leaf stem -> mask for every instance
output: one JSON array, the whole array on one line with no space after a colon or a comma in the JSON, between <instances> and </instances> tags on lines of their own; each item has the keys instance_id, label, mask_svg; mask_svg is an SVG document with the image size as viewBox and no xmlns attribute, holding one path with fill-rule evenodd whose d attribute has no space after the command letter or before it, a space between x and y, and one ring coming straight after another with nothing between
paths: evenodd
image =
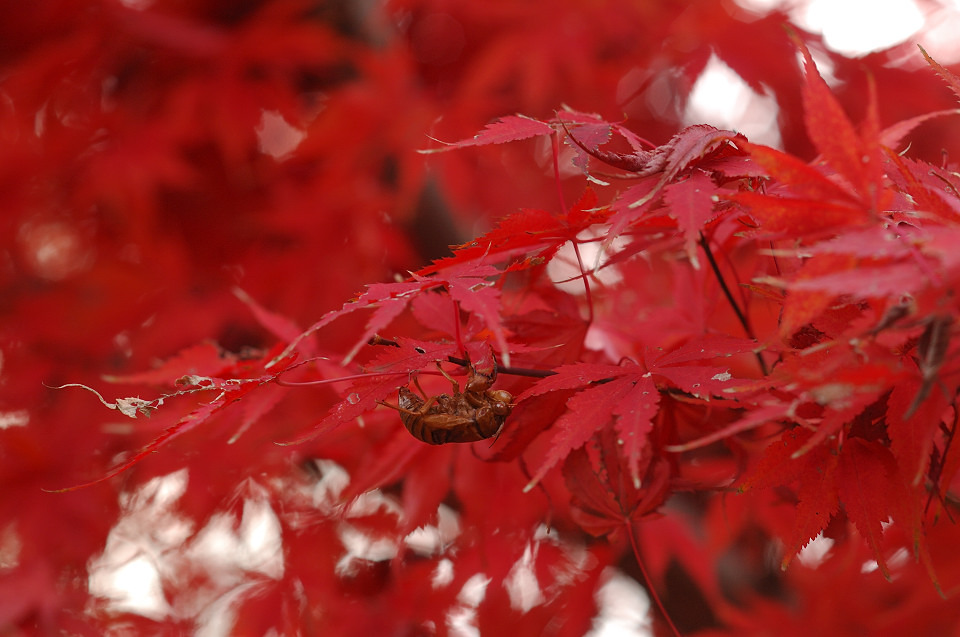
<instances>
[{"instance_id":1,"label":"leaf stem","mask_svg":"<svg viewBox=\"0 0 960 637\"><path fill-rule=\"evenodd\" d=\"M557 371L549 370L503 366L498 365L497 370L498 374L503 374L542 378L557 374ZM451 356L446 357L449 362L460 366L465 367L469 364L469 361L463 358Z\"/></svg>"},{"instance_id":2,"label":"leaf stem","mask_svg":"<svg viewBox=\"0 0 960 637\"><path fill-rule=\"evenodd\" d=\"M717 262L709 246L709 242L701 231L699 234L699 242L725 296L736 315L739 322L749 338L756 339L754 332L748 318L736 301L721 272ZM755 355L764 377L769 373L765 362L758 351Z\"/></svg>"},{"instance_id":3,"label":"leaf stem","mask_svg":"<svg viewBox=\"0 0 960 637\"><path fill-rule=\"evenodd\" d=\"M367 373L351 375L340 377L298 382L294 381L283 381L278 377L273 381L276 385L287 387L314 386L340 382L357 380L374 376L397 376L408 375L410 372L378 372L374 373ZM424 371L418 373L429 374L437 374L437 372Z\"/></svg>"},{"instance_id":4,"label":"leaf stem","mask_svg":"<svg viewBox=\"0 0 960 637\"><path fill-rule=\"evenodd\" d=\"M406 371L362 373L332 378L325 378L316 380L299 382L281 380L283 375L297 368L319 360L325 360L324 357L313 357L299 362L278 373L272 378L272 382L280 386L290 387L313 386L329 384L346 381L352 381L375 376L395 376L406 375L410 373ZM439 372L421 371L422 374L436 374Z\"/></svg>"},{"instance_id":5,"label":"leaf stem","mask_svg":"<svg viewBox=\"0 0 960 637\"><path fill-rule=\"evenodd\" d=\"M680 637L680 633L667 612L657 592L641 558L639 547L635 535L635 530L630 517L625 517L624 522L634 556L651 598L654 602L667 623L672 632L676 637Z\"/></svg>"},{"instance_id":6,"label":"leaf stem","mask_svg":"<svg viewBox=\"0 0 960 637\"><path fill-rule=\"evenodd\" d=\"M591 290L587 273L585 272L582 259L577 240L571 241L575 253L583 282L585 290L585 298L588 305L588 323L592 324L594 317L594 313Z\"/></svg>"},{"instance_id":7,"label":"leaf stem","mask_svg":"<svg viewBox=\"0 0 960 637\"><path fill-rule=\"evenodd\" d=\"M945 504L945 498L946 486L941 483L944 463L943 459L947 458L957 432L958 423L960 423L960 413L957 409L956 399L953 403L953 408L956 415L954 419L952 427L948 429L945 425L941 424L941 430L945 440L943 449L939 456L940 460L935 467L931 467L930 478L933 485L924 508L924 514L927 514L934 498L938 499L941 504L941 509L947 516L949 520L953 523L954 521L949 509Z\"/></svg>"},{"instance_id":8,"label":"leaf stem","mask_svg":"<svg viewBox=\"0 0 960 637\"><path fill-rule=\"evenodd\" d=\"M561 182L559 164L559 132L555 130L551 137L552 139L552 149L554 173L560 206L563 213L566 214L568 209L566 205Z\"/></svg>"},{"instance_id":9,"label":"leaf stem","mask_svg":"<svg viewBox=\"0 0 960 637\"><path fill-rule=\"evenodd\" d=\"M461 330L461 314L459 301L453 300L454 316L454 320L455 338L458 352L466 358L467 356L465 347L462 341Z\"/></svg>"}]
</instances>

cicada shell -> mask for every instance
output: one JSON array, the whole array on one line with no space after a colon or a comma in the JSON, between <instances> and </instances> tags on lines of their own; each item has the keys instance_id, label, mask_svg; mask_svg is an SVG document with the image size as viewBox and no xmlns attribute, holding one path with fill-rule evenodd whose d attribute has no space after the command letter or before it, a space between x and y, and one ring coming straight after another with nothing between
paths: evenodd
<instances>
[{"instance_id":1,"label":"cicada shell","mask_svg":"<svg viewBox=\"0 0 960 637\"><path fill-rule=\"evenodd\" d=\"M448 375L438 364L441 373L452 383L453 395L441 394L430 397L421 397L407 387L400 387L397 406L381 403L400 412L401 420L408 431L416 438L429 444L441 444L463 442L475 442L493 437L498 433L512 410L512 395L507 391L489 389L496 377L496 370L490 375L479 374L471 364L465 392L460 391L459 383Z\"/></svg>"}]
</instances>

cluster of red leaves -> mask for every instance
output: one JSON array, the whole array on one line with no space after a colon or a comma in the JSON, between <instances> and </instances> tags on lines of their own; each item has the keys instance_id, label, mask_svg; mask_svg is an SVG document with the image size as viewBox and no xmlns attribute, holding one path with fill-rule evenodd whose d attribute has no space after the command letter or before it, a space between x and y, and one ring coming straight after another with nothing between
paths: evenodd
<instances>
[{"instance_id":1,"label":"cluster of red leaves","mask_svg":"<svg viewBox=\"0 0 960 637\"><path fill-rule=\"evenodd\" d=\"M0 113L8 318L3 322L2 511L0 531L0 627L12 633L189 630L229 624L232 634L446 634L466 623L485 633L581 635L598 612L596 594L615 565L654 590L679 630L721 634L875 632L936 634L960 623L957 506L955 283L960 181L951 162L925 162L939 151L938 135L912 136L913 129L951 131L934 74L896 70L896 50L854 62L828 53L842 93L829 91L804 45L785 36L783 13L755 16L719 0L692 4L616 2L589 12L576 3L394 1L388 10L396 29L346 2L132 2L63 0L19 7L0 28L4 85ZM434 363L469 357L478 368L503 365L497 385L516 396L513 412L495 442L431 446L411 438L392 410L377 408L416 374L427 393L450 392ZM707 125L682 126L682 100L712 55L724 61L752 87L777 98L784 152ZM153 564L161 605L139 612L97 578L110 559ZM253 560L214 564L204 542L216 531L234 537L264 518L274 521L281 544ZM471 232L432 236L439 189L464 223L480 214L502 216L491 229L424 267L439 243L463 241ZM162 398L120 398L108 418L88 393L52 388L105 374L111 382ZM454 139L509 111L527 115L503 117L424 168L425 135ZM819 534L830 548L819 562L793 558ZM172 505L163 490L185 467L190 480ZM956 76L927 60L955 92ZM540 379L503 371L542 371Z\"/></svg>"}]
</instances>

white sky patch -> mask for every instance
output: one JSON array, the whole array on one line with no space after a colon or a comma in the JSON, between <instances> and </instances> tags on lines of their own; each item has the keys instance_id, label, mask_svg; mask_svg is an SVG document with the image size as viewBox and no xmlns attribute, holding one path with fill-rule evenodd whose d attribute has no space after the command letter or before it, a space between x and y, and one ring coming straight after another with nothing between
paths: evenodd
<instances>
[{"instance_id":1,"label":"white sky patch","mask_svg":"<svg viewBox=\"0 0 960 637\"><path fill-rule=\"evenodd\" d=\"M933 27L943 22L949 13L956 17L960 4L957 0L945 3L944 7L931 11L926 18L915 0L735 0L738 5L758 15L763 15L778 8L788 12L792 21L802 28L823 35L825 42L830 49L849 56L860 56L896 45L908 40L917 38L926 25ZM955 42L957 29L945 30Z\"/></svg>"},{"instance_id":2,"label":"white sky patch","mask_svg":"<svg viewBox=\"0 0 960 637\"><path fill-rule=\"evenodd\" d=\"M608 578L597 593L599 612L587 637L652 637L649 597L637 581L616 570L608 569Z\"/></svg>"},{"instance_id":3,"label":"white sky patch","mask_svg":"<svg viewBox=\"0 0 960 637\"><path fill-rule=\"evenodd\" d=\"M457 598L460 603L475 608L482 602L485 596L487 587L492 579L482 573L476 573L465 582Z\"/></svg>"},{"instance_id":4,"label":"white sky patch","mask_svg":"<svg viewBox=\"0 0 960 637\"><path fill-rule=\"evenodd\" d=\"M736 0L736 4L743 8L760 15L764 15L775 9L780 7L785 4L784 0Z\"/></svg>"},{"instance_id":5,"label":"white sky patch","mask_svg":"<svg viewBox=\"0 0 960 637\"><path fill-rule=\"evenodd\" d=\"M17 531L15 523L10 523L0 531L0 572L15 568L20 565L20 556L22 551L23 545L20 535Z\"/></svg>"},{"instance_id":6,"label":"white sky patch","mask_svg":"<svg viewBox=\"0 0 960 637\"><path fill-rule=\"evenodd\" d=\"M454 573L453 562L446 557L438 562L431 581L432 587L436 589L449 585L453 581Z\"/></svg>"},{"instance_id":7,"label":"white sky patch","mask_svg":"<svg viewBox=\"0 0 960 637\"><path fill-rule=\"evenodd\" d=\"M91 595L108 599L107 606L111 611L135 613L153 619L161 619L171 612L161 587L161 564L164 554L177 548L191 533L191 524L170 511L186 490L188 474L185 469L168 475L152 479L133 493L120 495L124 513L110 532L103 553L90 562L88 584Z\"/></svg>"},{"instance_id":8,"label":"white sky patch","mask_svg":"<svg viewBox=\"0 0 960 637\"><path fill-rule=\"evenodd\" d=\"M244 597L251 594L259 584L251 583L238 586L211 602L198 616L192 637L226 637L235 633L236 611Z\"/></svg>"},{"instance_id":9,"label":"white sky patch","mask_svg":"<svg viewBox=\"0 0 960 637\"><path fill-rule=\"evenodd\" d=\"M451 634L460 637L480 637L480 633L475 624L476 616L476 609L483 600L491 578L482 573L476 573L466 581L458 594L457 599L461 606L452 610L448 613L447 622Z\"/></svg>"},{"instance_id":10,"label":"white sky patch","mask_svg":"<svg viewBox=\"0 0 960 637\"><path fill-rule=\"evenodd\" d=\"M231 622L230 615L224 615L229 605L215 603L225 596L235 600L237 591L250 587L250 572L273 579L282 577L284 570L280 522L270 504L267 489L251 481L242 490L246 495L238 521L236 513L215 513L201 530L194 535L194 523L177 512L177 503L187 490L188 472L184 469L162 477L155 478L133 492L121 494L120 501L123 513L110 532L103 553L91 560L87 570L91 596L100 597L107 612L127 612L158 620L168 617L198 617L199 623L207 627ZM189 599L178 599L173 608L165 595L164 589L181 587L189 573L203 573L212 586L205 586ZM212 614L211 608L216 608L222 617Z\"/></svg>"},{"instance_id":11,"label":"white sky patch","mask_svg":"<svg viewBox=\"0 0 960 637\"><path fill-rule=\"evenodd\" d=\"M150 558L145 555L140 555L115 565L108 577L91 579L90 586L91 593L111 599L110 609L116 612L127 612L136 614L155 620L161 620L169 614L170 609L164 597L160 577L156 566Z\"/></svg>"},{"instance_id":12,"label":"white sky patch","mask_svg":"<svg viewBox=\"0 0 960 637\"><path fill-rule=\"evenodd\" d=\"M321 476L313 488L312 501L314 506L325 514L330 514L338 510L341 506L340 495L350 482L349 473L334 461L318 459L314 461Z\"/></svg>"},{"instance_id":13,"label":"white sky patch","mask_svg":"<svg viewBox=\"0 0 960 637\"><path fill-rule=\"evenodd\" d=\"M533 567L536 559L535 552L528 543L522 557L515 562L503 584L507 591L509 596L511 607L515 610L525 613L545 601L535 572Z\"/></svg>"},{"instance_id":14,"label":"white sky patch","mask_svg":"<svg viewBox=\"0 0 960 637\"><path fill-rule=\"evenodd\" d=\"M411 532L404 539L404 543L413 551L422 555L430 555L442 552L449 544L453 542L460 533L459 514L448 506L440 503L437 514L438 523L434 525L426 525Z\"/></svg>"},{"instance_id":15,"label":"white sky patch","mask_svg":"<svg viewBox=\"0 0 960 637\"><path fill-rule=\"evenodd\" d=\"M356 561L381 561L391 559L397 555L398 547L396 543L387 538L373 538L348 524L343 524L338 532L341 541L346 548L346 552L338 561L335 568L336 573L342 577L354 574L357 568Z\"/></svg>"},{"instance_id":16,"label":"white sky patch","mask_svg":"<svg viewBox=\"0 0 960 637\"><path fill-rule=\"evenodd\" d=\"M905 41L916 35L924 25L924 15L913 0L809 0L790 15L803 28L823 34L825 42L830 49L843 54L857 56L884 49Z\"/></svg>"},{"instance_id":17,"label":"white sky patch","mask_svg":"<svg viewBox=\"0 0 960 637\"><path fill-rule=\"evenodd\" d=\"M260 152L279 160L284 158L295 150L307 135L305 131L292 125L277 110L263 110L260 121L256 129L257 138Z\"/></svg>"},{"instance_id":18,"label":"white sky patch","mask_svg":"<svg viewBox=\"0 0 960 637\"><path fill-rule=\"evenodd\" d=\"M358 496L349 503L345 509L345 517L360 517L372 514L382 509L399 517L402 515L402 507L397 499L384 493L378 489L374 489Z\"/></svg>"},{"instance_id":19,"label":"white sky patch","mask_svg":"<svg viewBox=\"0 0 960 637\"><path fill-rule=\"evenodd\" d=\"M751 142L780 147L781 140L777 126L778 109L775 99L771 96L757 94L727 65L716 56L712 55L703 72L694 85L685 110L683 120L686 125L705 123L724 129L732 129L745 135Z\"/></svg>"},{"instance_id":20,"label":"white sky patch","mask_svg":"<svg viewBox=\"0 0 960 637\"><path fill-rule=\"evenodd\" d=\"M896 573L892 572L901 568L912 559L911 553L906 549L901 547L894 552L886 561L887 566L891 573L892 578L896 580ZM868 560L861 565L861 573L870 573L879 570L879 564L874 560Z\"/></svg>"},{"instance_id":21,"label":"white sky patch","mask_svg":"<svg viewBox=\"0 0 960 637\"><path fill-rule=\"evenodd\" d=\"M960 40L957 36L960 31L960 0L954 0L928 13L927 26L913 40L922 45L931 56L940 63L947 66L960 62Z\"/></svg>"},{"instance_id":22,"label":"white sky patch","mask_svg":"<svg viewBox=\"0 0 960 637\"><path fill-rule=\"evenodd\" d=\"M585 295L585 287L572 243L567 242L560 248L555 256L547 265L547 274L558 288L573 295ZM592 291L599 285L612 285L622 280L622 275L616 267L603 267L593 272L598 263L602 264L607 258L601 252L602 241L578 244L584 272L588 274ZM579 236L580 239L589 239L603 236L603 233L586 231ZM623 239L615 239L609 249L612 254L623 244Z\"/></svg>"},{"instance_id":23,"label":"white sky patch","mask_svg":"<svg viewBox=\"0 0 960 637\"><path fill-rule=\"evenodd\" d=\"M266 499L245 499L239 529L235 524L235 517L231 514L218 514L211 517L210 521L193 541L187 556L208 565L211 573L223 573L232 580L239 570L258 572L275 579L282 577L284 568L282 550L280 522Z\"/></svg>"},{"instance_id":24,"label":"white sky patch","mask_svg":"<svg viewBox=\"0 0 960 637\"><path fill-rule=\"evenodd\" d=\"M809 568L814 569L824 562L834 544L834 540L824 537L822 533L818 535L797 553L797 559L800 563Z\"/></svg>"},{"instance_id":25,"label":"white sky patch","mask_svg":"<svg viewBox=\"0 0 960 637\"><path fill-rule=\"evenodd\" d=\"M26 410L15 410L13 411L0 412L0 430L15 427L21 427L26 426L29 422L29 412Z\"/></svg>"},{"instance_id":26,"label":"white sky patch","mask_svg":"<svg viewBox=\"0 0 960 637\"><path fill-rule=\"evenodd\" d=\"M960 40L956 35L960 28L960 0L942 1L939 6L921 5L915 0L735 0L738 5L750 12L761 16L778 9L788 12L791 21L807 31L822 34L827 48L850 57L862 56L907 42L921 43L942 65L960 61ZM755 94L731 69L714 55L695 85L684 114L684 124L706 123L742 132L752 142L779 147L781 141L776 123L777 107L773 97ZM822 76L831 87L837 84L832 72L832 65L814 49L812 53ZM920 55L916 53L916 65L923 65Z\"/></svg>"}]
</instances>

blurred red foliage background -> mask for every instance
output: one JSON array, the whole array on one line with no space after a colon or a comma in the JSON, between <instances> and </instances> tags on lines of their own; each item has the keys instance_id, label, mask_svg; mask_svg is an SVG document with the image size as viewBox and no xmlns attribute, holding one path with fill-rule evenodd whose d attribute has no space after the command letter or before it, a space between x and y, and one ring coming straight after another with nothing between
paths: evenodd
<instances>
[{"instance_id":1,"label":"blurred red foliage background","mask_svg":"<svg viewBox=\"0 0 960 637\"><path fill-rule=\"evenodd\" d=\"M558 485L523 494L527 478L518 462L489 462L462 447L422 448L394 441L397 417L387 411L299 446L279 446L329 409L337 396L329 387L299 390L239 408L178 439L115 479L74 492L47 492L95 479L153 439L189 409L182 397L172 399L150 419L127 420L69 383L85 383L114 398L146 392L142 385L103 382L151 369L183 351L178 374L216 368L219 350L243 360L279 341L250 307L267 308L276 325L304 328L374 283L416 270L520 208L554 206L557 196L548 149L534 141L426 156L416 151L472 135L496 117L518 113L548 120L562 104L618 122L660 145L687 124L687 99L710 60L719 60L776 104L771 130L784 150L809 160L816 154L804 131L799 56L785 29L787 14L744 9L731 0L685 2L458 0L324 1L45 0L5 4L0 22L0 287L0 634L305 634L370 635L464 634L470 624L487 634L584 634L599 613L598 593L615 571L628 581L642 580L627 546L597 542L576 528ZM871 554L859 548L819 569L795 563L785 574L769 564L769 539L753 526L721 537L723 510L711 506L704 518L680 511L641 526L641 547L668 611L682 633L788 634L798 608L824 634L932 634L935 627L957 631L956 617L921 574L890 583L858 575ZM910 43L854 59L832 52L816 34L796 28L829 71L833 90L855 122L863 117L872 76L884 125L957 104ZM419 492L444 503L428 532L457 536L457 551L410 547L411 525L395 509L416 510ZM929 122L911 138L911 155L940 165L942 148L958 152L955 120ZM346 352L363 330L360 322L337 321L315 335L317 353ZM492 581L476 602L468 593L480 572ZM581 197L582 180L563 181L567 202ZM537 539L551 523L566 540L554 544ZM531 577L541 597L523 601ZM639 607L642 595L635 596L617 604ZM925 1L930 17L943 8Z\"/></svg>"}]
</instances>

